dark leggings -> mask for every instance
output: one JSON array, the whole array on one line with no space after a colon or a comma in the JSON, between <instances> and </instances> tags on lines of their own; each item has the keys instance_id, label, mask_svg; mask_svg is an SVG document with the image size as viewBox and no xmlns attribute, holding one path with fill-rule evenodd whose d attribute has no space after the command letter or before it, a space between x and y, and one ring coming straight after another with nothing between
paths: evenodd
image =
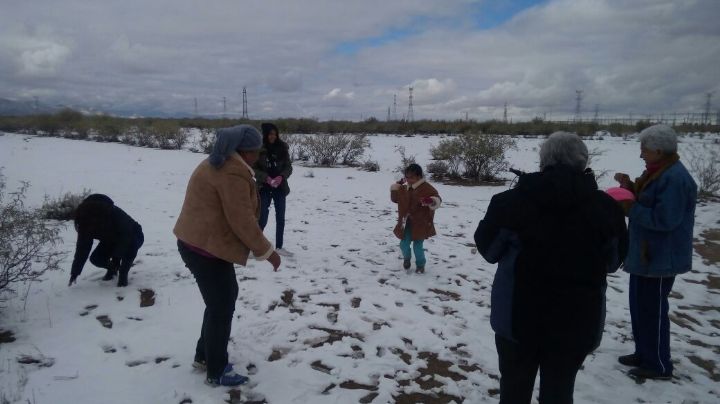
<instances>
[{"instance_id":1,"label":"dark leggings","mask_svg":"<svg viewBox=\"0 0 720 404\"><path fill-rule=\"evenodd\" d=\"M284 240L285 215L286 209L286 193L280 188L274 188L264 187L259 191L261 205L260 220L259 222L261 229L265 230L269 217L269 211L271 203L274 203L275 207L276 225L276 248L280 249L283 248Z\"/></svg>"},{"instance_id":2,"label":"dark leggings","mask_svg":"<svg viewBox=\"0 0 720 404\"><path fill-rule=\"evenodd\" d=\"M205 304L205 308L200 336L197 343L195 357L195 361L205 361L207 365L207 378L217 378L221 376L228 362L227 347L231 331L232 320L238 293L238 287L233 264L220 259L206 257L189 250L182 242L178 241L178 249L184 262L195 278Z\"/></svg>"}]
</instances>

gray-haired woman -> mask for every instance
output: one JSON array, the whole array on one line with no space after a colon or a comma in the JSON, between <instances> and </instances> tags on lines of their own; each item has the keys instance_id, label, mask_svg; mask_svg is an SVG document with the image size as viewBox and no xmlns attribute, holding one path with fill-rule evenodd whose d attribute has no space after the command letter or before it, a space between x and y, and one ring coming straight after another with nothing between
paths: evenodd
<instances>
[{"instance_id":1,"label":"gray-haired woman","mask_svg":"<svg viewBox=\"0 0 720 404\"><path fill-rule=\"evenodd\" d=\"M577 135L559 132L551 135L540 149L540 172L521 175L515 188L494 196L475 234L475 241L481 254L489 263L499 263L491 291L491 325L495 331L500 373L500 403L531 403L536 374L540 369L540 403L572 403L575 378L586 356L599 345L604 326L606 275L618 268L627 249L626 229L622 208L609 196L599 190L594 175L587 169L588 149Z\"/></svg>"},{"instance_id":2,"label":"gray-haired woman","mask_svg":"<svg viewBox=\"0 0 720 404\"><path fill-rule=\"evenodd\" d=\"M280 258L264 235L258 224L259 204L252 166L257 159L262 145L262 137L256 129L246 124L218 130L216 141L211 155L196 168L189 181L183 206L173 232L178 237L178 248L182 259L194 276L206 306L200 336L196 348L194 367L207 370L207 384L232 386L244 383L249 379L234 372L232 364L228 363L227 347L238 290L233 264L245 265L251 251L258 260L268 260L276 271L282 262Z\"/></svg>"},{"instance_id":3,"label":"gray-haired woman","mask_svg":"<svg viewBox=\"0 0 720 404\"><path fill-rule=\"evenodd\" d=\"M635 194L637 203L626 203L625 208L629 221L630 246L624 269L630 274L629 299L633 337L635 344L634 353L618 358L621 364L633 367L628 374L633 378L667 380L672 377L673 367L670 356L669 309L668 297L676 276L690 270L692 263L692 246L697 187L692 177L680 161L677 152L677 135L671 127L664 125L656 125L643 130L640 135L641 158L645 161L646 169L634 182L624 173L615 174L615 178L622 186Z\"/></svg>"}]
</instances>

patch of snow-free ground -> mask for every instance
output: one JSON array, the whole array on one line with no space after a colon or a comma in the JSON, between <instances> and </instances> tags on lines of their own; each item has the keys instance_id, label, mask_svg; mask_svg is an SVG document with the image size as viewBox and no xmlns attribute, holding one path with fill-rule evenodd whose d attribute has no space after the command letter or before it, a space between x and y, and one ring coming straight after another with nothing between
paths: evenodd
<instances>
[{"instance_id":1,"label":"patch of snow-free ground","mask_svg":"<svg viewBox=\"0 0 720 404\"><path fill-rule=\"evenodd\" d=\"M39 206L45 196L86 189L110 195L120 207L141 223L147 239L131 272L129 288L101 281L104 271L87 264L76 285L67 287L76 233L71 225L63 230L64 270L50 273L1 304L0 329L14 332L15 342L0 343L0 403L193 403L246 402L289 403L400 403L498 402L498 372L493 333L489 324L490 289L496 266L487 263L474 251L473 234L492 195L507 188L436 185L445 202L435 217L439 235L425 243L429 262L425 275L408 274L402 269L397 240L391 233L397 213L389 198L389 186L398 176L399 157L394 148L402 144L423 166L430 161L429 148L441 138L372 136L369 157L380 162L381 172L370 173L348 168L311 168L298 166L290 180L285 246L296 254L275 274L266 262L236 268L240 289L228 352L237 368L250 374L251 383L238 389L206 387L203 375L191 368L204 305L193 278L180 259L172 231L190 173L205 156L184 151L164 151L110 144L6 134L0 136L0 162L12 191L23 180L31 183L27 202ZM621 272L609 276L607 325L601 347L587 358L577 378L575 397L578 403L720 403L720 309L717 265L696 255L693 271L678 277L671 297L674 380L639 384L627 377L616 357L632 352L626 274ZM609 138L588 141L590 148L605 151L594 163L595 168L639 175L643 167L635 139ZM519 139L518 148L508 155L513 166L530 171L537 166L538 139ZM698 206L696 234L720 227L717 202ZM691 146L717 147L716 135L683 140L681 155ZM273 212L265 234L274 239ZM603 188L612 186L611 174L600 181ZM39 363L18 363L23 354Z\"/></svg>"}]
</instances>

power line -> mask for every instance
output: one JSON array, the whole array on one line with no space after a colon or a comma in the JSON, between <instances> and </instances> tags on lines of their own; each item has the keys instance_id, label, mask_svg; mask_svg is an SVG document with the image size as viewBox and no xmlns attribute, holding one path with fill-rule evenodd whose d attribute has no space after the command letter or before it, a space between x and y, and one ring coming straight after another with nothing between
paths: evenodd
<instances>
[{"instance_id":1,"label":"power line","mask_svg":"<svg viewBox=\"0 0 720 404\"><path fill-rule=\"evenodd\" d=\"M574 116L575 121L581 121L581 107L583 90L576 90L576 101L575 114L575 118Z\"/></svg>"},{"instance_id":2,"label":"power line","mask_svg":"<svg viewBox=\"0 0 720 404\"><path fill-rule=\"evenodd\" d=\"M407 120L410 122L414 121L413 99L413 87L409 87L409 100L408 109Z\"/></svg>"},{"instance_id":3,"label":"power line","mask_svg":"<svg viewBox=\"0 0 720 404\"><path fill-rule=\"evenodd\" d=\"M245 85L243 88L243 104L242 115L242 119L249 119L248 113L248 109L247 92Z\"/></svg>"}]
</instances>

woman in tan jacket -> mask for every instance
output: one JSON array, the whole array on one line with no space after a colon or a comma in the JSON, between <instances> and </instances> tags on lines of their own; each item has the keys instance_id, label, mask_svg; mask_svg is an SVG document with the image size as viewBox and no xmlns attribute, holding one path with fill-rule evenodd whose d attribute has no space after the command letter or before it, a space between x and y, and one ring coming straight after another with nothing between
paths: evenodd
<instances>
[{"instance_id":1,"label":"woman in tan jacket","mask_svg":"<svg viewBox=\"0 0 720 404\"><path fill-rule=\"evenodd\" d=\"M247 378L234 372L232 364L228 363L227 347L238 290L233 264L246 265L250 251L259 260L268 260L276 271L282 262L258 225L259 201L252 166L257 160L262 144L262 137L256 129L247 124L218 130L213 153L196 168L189 181L183 206L174 229L181 257L195 278L206 306L200 336L196 349L194 367L207 371L207 383L211 385L235 386L247 382Z\"/></svg>"}]
</instances>

